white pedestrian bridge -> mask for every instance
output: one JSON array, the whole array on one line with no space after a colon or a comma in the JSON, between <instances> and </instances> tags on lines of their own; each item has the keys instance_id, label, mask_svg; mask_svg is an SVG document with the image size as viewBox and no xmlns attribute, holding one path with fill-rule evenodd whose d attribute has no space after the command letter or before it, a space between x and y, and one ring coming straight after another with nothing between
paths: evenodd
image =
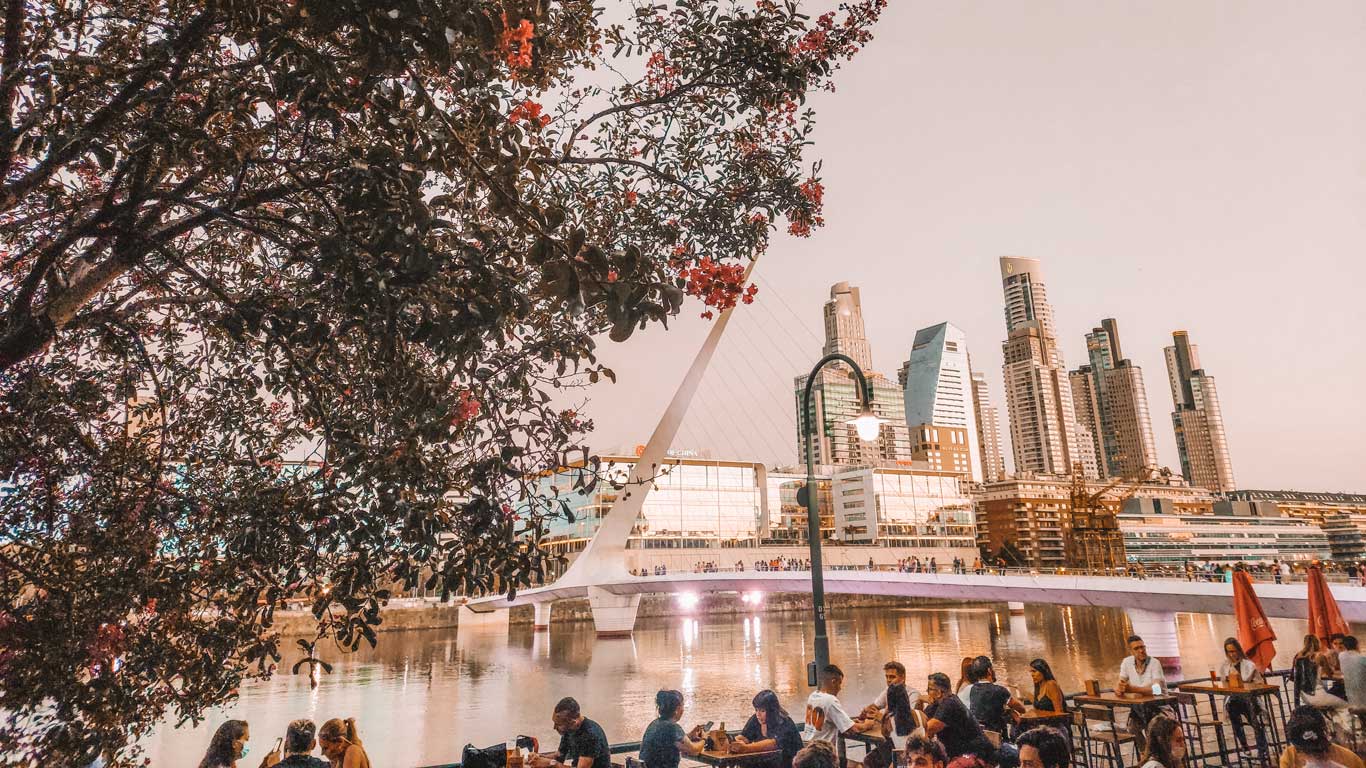
<instances>
[{"instance_id":1,"label":"white pedestrian bridge","mask_svg":"<svg viewBox=\"0 0 1366 768\"><path fill-rule=\"evenodd\" d=\"M1182 612L1226 614L1233 613L1232 584L1222 582L1190 581L1178 578L1143 578L1039 573L1022 570L984 573L910 573L894 571L828 570L823 573L826 594L880 595L949 600L1106 607L1125 609L1137 633L1143 635L1154 655L1172 661L1177 656L1175 614ZM552 603L558 600L588 598L598 634L605 636L628 634L632 629L640 595L654 593L811 593L809 571L730 571L702 573L672 573L660 576L607 576L590 585L567 580L520 592L511 600L502 595L470 600L466 607L479 614L520 605L535 605L537 629L549 627ZM1307 586L1304 582L1280 584L1262 581L1254 586L1266 614L1273 618L1307 618ZM1347 621L1366 622L1366 587L1337 583L1330 587ZM1299 638L1281 638L1294 644Z\"/></svg>"}]
</instances>

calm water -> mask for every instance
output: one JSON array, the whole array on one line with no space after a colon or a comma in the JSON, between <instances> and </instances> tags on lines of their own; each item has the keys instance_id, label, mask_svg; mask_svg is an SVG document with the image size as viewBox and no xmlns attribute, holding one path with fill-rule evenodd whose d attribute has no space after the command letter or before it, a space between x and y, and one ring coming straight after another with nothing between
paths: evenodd
<instances>
[{"instance_id":1,"label":"calm water","mask_svg":"<svg viewBox=\"0 0 1366 768\"><path fill-rule=\"evenodd\" d=\"M198 761L213 729L227 717L247 719L252 727L252 766L293 718L355 717L372 760L377 767L405 768L457 761L464 743L488 746L520 733L538 736L543 744L557 744L549 719L554 701L572 694L613 742L636 740L653 716L653 696L660 688L677 688L686 695L685 726L711 719L739 728L750 713L749 701L758 689L773 688L789 709L800 711L806 695L805 669L812 640L805 613L778 613L745 617L727 616L641 620L632 639L596 640L590 621L561 625L538 635L529 626L383 633L377 650L333 657L335 670L311 690L306 676L283 675L244 687L240 700L197 729L165 727L145 744L154 766L194 766ZM986 653L995 659L1000 680L1029 688L1027 661L1040 656L1050 661L1065 691L1078 691L1086 678L1111 679L1123 655L1128 626L1122 611L1109 609L1030 606L1025 616L1010 616L1003 604L953 608L849 609L831 612L832 658L848 675L841 698L850 710L868 704L884 684L880 665L892 658L905 663L911 683L922 689L928 672L943 671L956 680L961 657ZM1178 615L1185 677L1201 676L1219 659L1221 639L1234 633L1232 616ZM1295 653L1306 622L1275 619L1279 668Z\"/></svg>"}]
</instances>

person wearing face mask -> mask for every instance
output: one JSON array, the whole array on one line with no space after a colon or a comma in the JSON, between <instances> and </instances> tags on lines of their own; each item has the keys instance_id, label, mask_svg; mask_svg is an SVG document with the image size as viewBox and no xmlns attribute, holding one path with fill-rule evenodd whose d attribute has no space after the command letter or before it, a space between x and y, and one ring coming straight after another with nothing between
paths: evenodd
<instances>
[{"instance_id":1,"label":"person wearing face mask","mask_svg":"<svg viewBox=\"0 0 1366 768\"><path fill-rule=\"evenodd\" d=\"M318 740L323 753L333 768L370 768L370 762L358 735L354 718L348 718L344 720L334 718L325 722L318 731Z\"/></svg>"},{"instance_id":2,"label":"person wearing face mask","mask_svg":"<svg viewBox=\"0 0 1366 768\"><path fill-rule=\"evenodd\" d=\"M219 726L211 738L209 745L203 758L199 764L199 768L237 768L238 761L246 757L248 753L249 730L248 723L242 720L228 720Z\"/></svg>"},{"instance_id":3,"label":"person wearing face mask","mask_svg":"<svg viewBox=\"0 0 1366 768\"><path fill-rule=\"evenodd\" d=\"M1150 721L1146 737L1146 747L1140 768L1183 768L1186 755L1186 745L1183 733L1179 725L1175 720L1164 715L1157 715Z\"/></svg>"}]
</instances>

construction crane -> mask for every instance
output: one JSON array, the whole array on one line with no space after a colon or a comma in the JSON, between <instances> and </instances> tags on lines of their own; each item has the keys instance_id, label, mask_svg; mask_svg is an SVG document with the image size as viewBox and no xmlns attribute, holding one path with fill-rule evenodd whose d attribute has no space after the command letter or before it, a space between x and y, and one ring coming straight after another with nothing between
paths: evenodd
<instances>
[{"instance_id":1,"label":"construction crane","mask_svg":"<svg viewBox=\"0 0 1366 768\"><path fill-rule=\"evenodd\" d=\"M1070 567L1083 568L1088 572L1101 571L1109 573L1126 563L1124 543L1115 512L1101 503L1106 494L1117 493L1116 502L1120 505L1135 494L1138 488L1155 476L1165 479L1172 475L1171 469L1163 467L1146 467L1139 478L1116 478L1095 492L1090 491L1081 463L1073 463L1070 496L1070 534L1067 538L1067 560Z\"/></svg>"}]
</instances>

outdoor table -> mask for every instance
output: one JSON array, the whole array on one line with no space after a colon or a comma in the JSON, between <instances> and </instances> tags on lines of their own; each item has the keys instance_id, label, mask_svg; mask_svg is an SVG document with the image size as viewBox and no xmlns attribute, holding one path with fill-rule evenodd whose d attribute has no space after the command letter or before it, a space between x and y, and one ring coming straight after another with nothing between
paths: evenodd
<instances>
[{"instance_id":1,"label":"outdoor table","mask_svg":"<svg viewBox=\"0 0 1366 768\"><path fill-rule=\"evenodd\" d=\"M774 749L756 752L732 753L728 751L712 750L705 750L697 755L687 759L692 759L719 768L732 768L738 766L752 766L764 762L781 755L781 750Z\"/></svg>"},{"instance_id":2,"label":"outdoor table","mask_svg":"<svg viewBox=\"0 0 1366 768\"><path fill-rule=\"evenodd\" d=\"M1215 697L1243 695L1268 699L1262 709L1270 731L1270 739L1259 731L1257 740L1259 751L1264 764L1271 765L1271 748L1279 753L1284 745L1282 734L1276 718L1273 714L1270 700L1273 696L1277 699L1278 709L1284 711L1281 688L1279 685L1246 683L1240 688L1232 688L1225 684L1212 682L1187 683L1179 686L1179 690L1191 694L1208 696L1212 710L1216 712ZM1221 751L1227 754L1222 728L1216 731ZM1255 729L1260 729L1262 725L1253 714L1249 716Z\"/></svg>"},{"instance_id":3,"label":"outdoor table","mask_svg":"<svg viewBox=\"0 0 1366 768\"><path fill-rule=\"evenodd\" d=\"M1073 701L1079 705L1104 707L1108 710L1111 733L1120 734L1114 711L1120 708L1131 708L1139 705L1152 704L1161 706L1166 705L1171 707L1179 723L1180 713L1176 695L1169 693L1155 695L1150 692L1142 691L1121 694L1111 691L1094 696L1081 694L1073 697Z\"/></svg>"},{"instance_id":4,"label":"outdoor table","mask_svg":"<svg viewBox=\"0 0 1366 768\"><path fill-rule=\"evenodd\" d=\"M1072 715L1066 711L1040 711L1029 705L1026 711L1018 715L1018 729L1021 733L1030 729L1040 726L1070 723Z\"/></svg>"}]
</instances>

